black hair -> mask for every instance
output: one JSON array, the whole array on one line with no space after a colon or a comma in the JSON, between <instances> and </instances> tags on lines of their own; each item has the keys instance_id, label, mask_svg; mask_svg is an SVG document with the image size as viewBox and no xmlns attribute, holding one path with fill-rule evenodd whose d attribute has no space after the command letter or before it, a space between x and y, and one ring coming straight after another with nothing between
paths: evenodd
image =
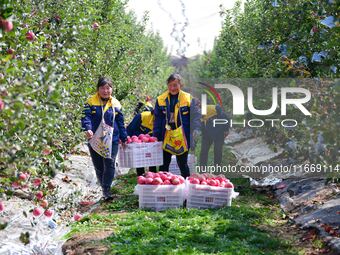
<instances>
[{"instance_id":1,"label":"black hair","mask_svg":"<svg viewBox=\"0 0 340 255\"><path fill-rule=\"evenodd\" d=\"M106 84L112 88L112 83L111 79L110 79L106 77L101 77L98 79L97 88L98 91L99 87L105 86Z\"/></svg>"},{"instance_id":2,"label":"black hair","mask_svg":"<svg viewBox=\"0 0 340 255\"><path fill-rule=\"evenodd\" d=\"M173 81L176 80L178 80L181 85L182 85L182 79L181 75L177 73L174 73L170 75L167 80L167 84L168 84Z\"/></svg>"}]
</instances>

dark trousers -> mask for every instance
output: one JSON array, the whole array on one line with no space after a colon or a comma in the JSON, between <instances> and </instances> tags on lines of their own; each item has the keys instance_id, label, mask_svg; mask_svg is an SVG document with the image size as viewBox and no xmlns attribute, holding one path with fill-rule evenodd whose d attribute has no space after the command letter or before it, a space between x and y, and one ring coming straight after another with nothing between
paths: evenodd
<instances>
[{"instance_id":1,"label":"dark trousers","mask_svg":"<svg viewBox=\"0 0 340 255\"><path fill-rule=\"evenodd\" d=\"M181 172L181 175L185 178L190 176L190 172L188 164L188 152L183 153L185 154L180 155L176 155L176 160ZM168 172L169 171L169 167L171 160L172 154L163 150L163 164L159 169L160 171L164 171Z\"/></svg>"},{"instance_id":2,"label":"dark trousers","mask_svg":"<svg viewBox=\"0 0 340 255\"><path fill-rule=\"evenodd\" d=\"M221 165L222 160L222 156L224 141L224 135L222 132L211 135L205 130L203 130L202 133L202 138L200 156L200 166L207 166L209 149L210 149L211 145L214 144L214 164L217 165Z\"/></svg>"},{"instance_id":3,"label":"dark trousers","mask_svg":"<svg viewBox=\"0 0 340 255\"><path fill-rule=\"evenodd\" d=\"M145 172L145 168L141 167L143 168L136 168L137 174L137 176L140 176L144 174ZM156 166L151 166L150 168L149 166L149 171L153 172L157 172Z\"/></svg>"},{"instance_id":4,"label":"dark trousers","mask_svg":"<svg viewBox=\"0 0 340 255\"><path fill-rule=\"evenodd\" d=\"M89 144L89 149L92 160L96 173L96 174L98 181L102 188L104 196L109 194L110 192L111 186L115 173L115 162L116 156L118 152L118 144L113 144L112 151L112 158L108 159L109 158L104 158L94 151L90 145Z\"/></svg>"}]
</instances>

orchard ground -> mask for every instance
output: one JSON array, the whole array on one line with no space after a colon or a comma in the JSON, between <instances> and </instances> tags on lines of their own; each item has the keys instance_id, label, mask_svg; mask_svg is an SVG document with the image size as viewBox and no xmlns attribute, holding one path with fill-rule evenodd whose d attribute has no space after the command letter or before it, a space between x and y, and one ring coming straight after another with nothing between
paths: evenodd
<instances>
[{"instance_id":1,"label":"orchard ground","mask_svg":"<svg viewBox=\"0 0 340 255\"><path fill-rule=\"evenodd\" d=\"M232 202L232 206L214 210L214 209L201 210L195 209L174 209L158 212L143 210L138 209L138 197L133 192L136 182L136 176L133 170L127 175L117 178L117 183L112 189L116 196L113 202L102 204L91 213L72 226L72 230L67 236L68 240L63 247L63 252L71 254L83 254L87 252L94 254L140 254L331 254L314 232L300 230L290 222L288 218L281 210L273 195L269 193L261 194L251 189L246 179L232 179L236 190L242 194Z\"/></svg>"}]
</instances>

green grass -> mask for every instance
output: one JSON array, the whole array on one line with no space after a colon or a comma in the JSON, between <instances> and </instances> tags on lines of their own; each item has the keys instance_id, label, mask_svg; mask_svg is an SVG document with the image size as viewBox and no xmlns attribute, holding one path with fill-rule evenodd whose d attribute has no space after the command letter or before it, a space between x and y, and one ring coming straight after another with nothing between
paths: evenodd
<instances>
[{"instance_id":1,"label":"green grass","mask_svg":"<svg viewBox=\"0 0 340 255\"><path fill-rule=\"evenodd\" d=\"M113 190L119 196L118 200L108 204L102 204L102 213L92 214L72 226L72 231L68 234L68 238L76 233L104 229L113 229L113 234L103 242L109 247L109 254L234 254L297 254L301 252L288 241L280 239L264 229L272 229L282 224L281 212L275 201L264 195L254 193L250 188L246 188L247 182L243 179L233 179L236 186L243 187L242 196L233 201L232 207L223 208L218 210L174 209L161 212L155 212L138 209L138 201L137 196L131 195L136 182L134 173L118 178L118 183Z\"/></svg>"}]
</instances>

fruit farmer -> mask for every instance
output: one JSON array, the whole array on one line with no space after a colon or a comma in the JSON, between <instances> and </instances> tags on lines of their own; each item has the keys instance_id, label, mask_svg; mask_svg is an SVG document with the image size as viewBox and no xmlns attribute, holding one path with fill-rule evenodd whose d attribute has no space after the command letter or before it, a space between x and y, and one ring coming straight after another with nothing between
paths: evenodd
<instances>
[{"instance_id":1,"label":"fruit farmer","mask_svg":"<svg viewBox=\"0 0 340 255\"><path fill-rule=\"evenodd\" d=\"M181 171L181 175L186 178L191 174L187 163L188 157L188 151L190 147L190 142L194 140L190 131L192 128L194 137L198 136L200 125L200 112L196 104L192 104L192 96L188 93L184 92L181 88L183 85L181 76L178 74L171 74L167 80L168 91L166 91L157 98L154 112L155 118L153 131L153 135L160 141L163 141L163 156L164 160L163 164L160 168L160 171L169 171L169 167L172 155L176 155L177 163ZM189 126L191 121L192 127Z\"/></svg>"},{"instance_id":2,"label":"fruit farmer","mask_svg":"<svg viewBox=\"0 0 340 255\"><path fill-rule=\"evenodd\" d=\"M96 173L98 181L102 188L103 194L103 199L107 201L112 199L112 195L110 191L111 186L115 173L115 160L117 155L119 139L125 144L127 137L127 133L124 124L124 117L121 109L121 105L119 101L112 97L112 81L107 78L103 77L98 79L97 88L97 92L88 99L84 107L83 116L81 120L82 128L88 140L92 139L97 129L101 123L103 117L106 124L114 128L112 138L112 149L111 158L105 158L97 153L89 143L89 150Z\"/></svg>"},{"instance_id":3,"label":"fruit farmer","mask_svg":"<svg viewBox=\"0 0 340 255\"><path fill-rule=\"evenodd\" d=\"M227 119L229 124L229 118L220 105L207 105L207 114L202 116L202 138L200 156L200 166L207 166L208 156L209 150L212 144L214 144L214 165L221 165L223 150L224 140L228 134L229 130L229 125L216 125L214 128L213 121L215 119Z\"/></svg>"},{"instance_id":4,"label":"fruit farmer","mask_svg":"<svg viewBox=\"0 0 340 255\"><path fill-rule=\"evenodd\" d=\"M127 127L127 132L129 136L138 136L141 134L148 134L148 135L152 136L154 120L154 110L150 110L152 111L145 111L136 115L131 122ZM143 175L145 173L145 169L143 167L141 168L136 168L137 174L139 176ZM149 169L152 172L156 172L156 167L154 166L150 166Z\"/></svg>"},{"instance_id":5,"label":"fruit farmer","mask_svg":"<svg viewBox=\"0 0 340 255\"><path fill-rule=\"evenodd\" d=\"M152 98L150 96L146 96L146 98L144 102L138 102L138 103L134 111L134 115L136 115L140 113L140 112L147 111L153 111L154 109L154 107L152 103Z\"/></svg>"}]
</instances>

